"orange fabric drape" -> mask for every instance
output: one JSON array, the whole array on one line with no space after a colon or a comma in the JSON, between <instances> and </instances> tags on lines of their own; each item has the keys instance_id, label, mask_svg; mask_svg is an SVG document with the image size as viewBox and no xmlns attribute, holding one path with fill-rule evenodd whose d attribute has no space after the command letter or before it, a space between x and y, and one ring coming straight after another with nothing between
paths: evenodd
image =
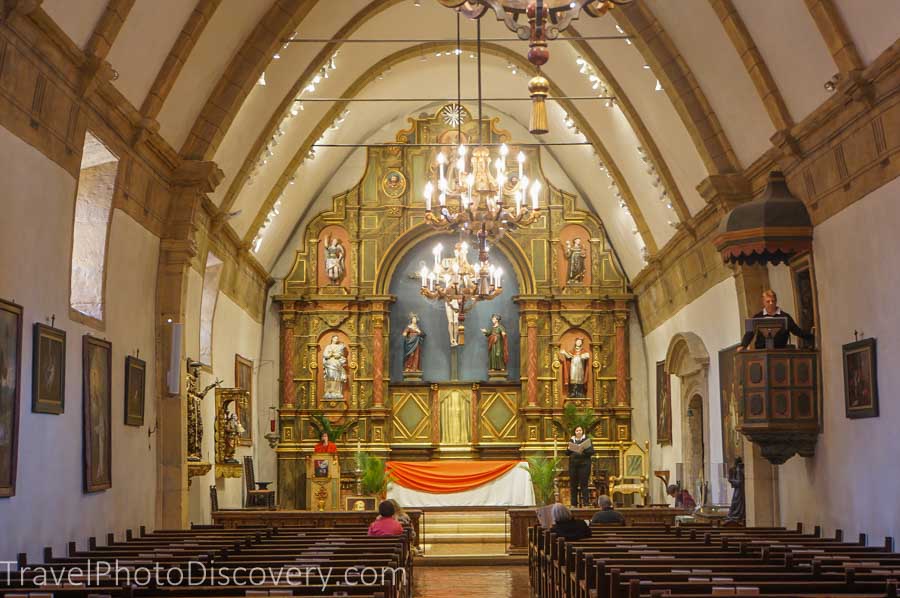
<instances>
[{"instance_id":1,"label":"orange fabric drape","mask_svg":"<svg viewBox=\"0 0 900 598\"><path fill-rule=\"evenodd\" d=\"M416 462L390 461L387 465L387 470L390 474L393 482L410 489L432 493L450 493L470 490L493 480L508 472L517 465L518 461L438 461Z\"/></svg>"}]
</instances>

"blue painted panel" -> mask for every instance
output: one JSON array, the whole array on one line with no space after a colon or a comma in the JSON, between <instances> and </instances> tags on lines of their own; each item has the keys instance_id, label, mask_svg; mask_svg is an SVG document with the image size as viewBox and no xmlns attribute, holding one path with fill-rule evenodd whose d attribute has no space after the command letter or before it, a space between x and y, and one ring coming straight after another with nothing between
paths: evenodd
<instances>
[{"instance_id":1,"label":"blue painted panel","mask_svg":"<svg viewBox=\"0 0 900 598\"><path fill-rule=\"evenodd\" d=\"M444 246L444 257L449 257L458 238L454 235L439 235L423 241L406 254L395 271L388 291L397 297L390 314L390 376L392 382L402 382L403 354L401 333L408 323L410 311L419 314L419 325L426 335L421 360L424 380L430 382L450 381L450 346L448 325L443 302L429 300L420 294L421 280L417 275L423 262L430 267L433 263L432 249L438 242ZM459 348L459 380L464 381L486 381L488 377L487 338L480 332L481 328L490 328L492 313L500 314L508 336L510 358L507 366L510 381L518 381L520 368L519 359L520 340L518 326L519 308L511 299L519 293L519 287L511 261L495 245L491 249L491 262L504 270L504 292L492 301L480 302L468 313L465 322L465 345ZM471 247L468 258L470 263L477 263L477 251Z\"/></svg>"}]
</instances>

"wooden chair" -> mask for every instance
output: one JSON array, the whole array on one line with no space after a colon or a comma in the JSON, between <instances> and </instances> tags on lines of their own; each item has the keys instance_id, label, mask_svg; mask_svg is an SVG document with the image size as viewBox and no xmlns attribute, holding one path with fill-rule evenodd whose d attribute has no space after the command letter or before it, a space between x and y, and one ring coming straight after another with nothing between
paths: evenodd
<instances>
[{"instance_id":1,"label":"wooden chair","mask_svg":"<svg viewBox=\"0 0 900 598\"><path fill-rule=\"evenodd\" d=\"M244 467L244 477L246 484L245 508L264 508L275 509L274 492L266 487L272 482L255 482L255 476L252 456L244 456L243 469Z\"/></svg>"}]
</instances>

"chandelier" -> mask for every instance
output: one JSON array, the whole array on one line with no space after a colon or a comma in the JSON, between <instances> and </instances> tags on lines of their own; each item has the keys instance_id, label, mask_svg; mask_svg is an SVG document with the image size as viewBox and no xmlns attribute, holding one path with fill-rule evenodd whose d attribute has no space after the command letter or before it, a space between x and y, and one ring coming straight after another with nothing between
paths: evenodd
<instances>
[{"instance_id":1,"label":"chandelier","mask_svg":"<svg viewBox=\"0 0 900 598\"><path fill-rule=\"evenodd\" d=\"M614 7L629 4L634 0L438 0L443 6L451 8L470 19L478 20L480 32L480 20L489 10L522 40L529 40L528 61L539 68L549 60L548 40L556 39L561 31L569 27L572 21L578 19L583 11L591 17L601 17ZM529 81L528 90L533 103L529 130L533 134L546 134L548 130L545 101L548 95L549 85L544 77L537 75ZM519 21L524 16L523 22Z\"/></svg>"}]
</instances>

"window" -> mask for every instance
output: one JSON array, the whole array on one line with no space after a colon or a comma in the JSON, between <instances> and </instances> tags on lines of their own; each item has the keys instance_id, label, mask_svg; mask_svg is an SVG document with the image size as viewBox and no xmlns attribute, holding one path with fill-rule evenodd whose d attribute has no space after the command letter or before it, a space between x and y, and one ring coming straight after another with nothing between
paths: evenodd
<instances>
[{"instance_id":1,"label":"window","mask_svg":"<svg viewBox=\"0 0 900 598\"><path fill-rule=\"evenodd\" d=\"M200 315L200 362L206 365L212 366L212 342L213 322L219 287L219 283L224 263L211 252L209 252L207 258L202 291Z\"/></svg>"},{"instance_id":2,"label":"window","mask_svg":"<svg viewBox=\"0 0 900 598\"><path fill-rule=\"evenodd\" d=\"M72 265L70 303L73 310L91 319L103 322L104 275L109 224L119 160L92 133L86 132L77 192L73 236Z\"/></svg>"}]
</instances>

